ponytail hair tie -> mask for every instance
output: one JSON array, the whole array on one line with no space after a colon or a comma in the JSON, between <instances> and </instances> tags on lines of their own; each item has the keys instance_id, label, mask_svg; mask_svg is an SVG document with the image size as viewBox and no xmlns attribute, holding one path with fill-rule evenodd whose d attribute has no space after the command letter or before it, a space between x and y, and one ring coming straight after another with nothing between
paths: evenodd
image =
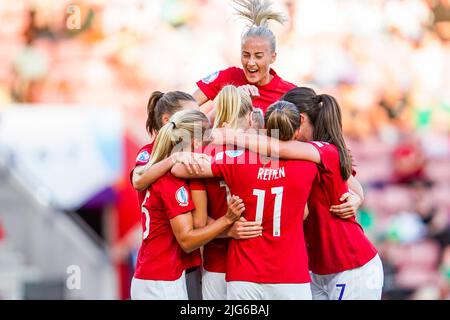
<instances>
[{"instance_id":1,"label":"ponytail hair tie","mask_svg":"<svg viewBox=\"0 0 450 320\"><path fill-rule=\"evenodd\" d=\"M313 101L318 104L321 104L319 103L323 102L323 98L322 95L317 95L313 97Z\"/></svg>"},{"instance_id":2,"label":"ponytail hair tie","mask_svg":"<svg viewBox=\"0 0 450 320\"><path fill-rule=\"evenodd\" d=\"M169 122L173 125L173 129L176 129L176 125L174 121Z\"/></svg>"}]
</instances>

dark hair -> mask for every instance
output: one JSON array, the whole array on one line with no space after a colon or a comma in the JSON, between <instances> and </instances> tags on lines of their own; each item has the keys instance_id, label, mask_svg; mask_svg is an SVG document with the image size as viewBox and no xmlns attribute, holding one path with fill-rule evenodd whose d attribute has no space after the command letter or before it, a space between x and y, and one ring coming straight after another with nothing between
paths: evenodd
<instances>
[{"instance_id":1,"label":"dark hair","mask_svg":"<svg viewBox=\"0 0 450 320\"><path fill-rule=\"evenodd\" d=\"M305 87L296 87L284 94L281 99L295 104L301 114L305 112L314 127L313 134L313 140L318 141L322 141L334 144L338 149L340 160L340 169L343 179L346 180L352 175L352 156L347 148L343 137L342 128L342 118L340 108L335 98L326 94L317 95L313 89Z\"/></svg>"},{"instance_id":2,"label":"dark hair","mask_svg":"<svg viewBox=\"0 0 450 320\"><path fill-rule=\"evenodd\" d=\"M148 102L147 107L147 113L146 128L149 134L153 134L158 132L161 128L163 126L162 117L163 114L167 114L170 116L182 109L180 102L183 101L191 101L196 102L192 95L181 91L172 91L165 93L158 91L154 91L151 95Z\"/></svg>"},{"instance_id":3,"label":"dark hair","mask_svg":"<svg viewBox=\"0 0 450 320\"><path fill-rule=\"evenodd\" d=\"M295 132L300 126L300 114L298 110L294 104L286 101L278 101L269 106L266 112L265 117L265 124L267 131L267 135L271 137L271 130L278 129L279 135L278 139L284 141L291 140Z\"/></svg>"}]
</instances>

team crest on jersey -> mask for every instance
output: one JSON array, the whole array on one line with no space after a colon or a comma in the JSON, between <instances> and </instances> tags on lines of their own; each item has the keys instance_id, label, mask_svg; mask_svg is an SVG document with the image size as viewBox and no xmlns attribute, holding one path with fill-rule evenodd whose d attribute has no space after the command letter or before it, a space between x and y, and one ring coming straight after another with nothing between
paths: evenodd
<instances>
[{"instance_id":1,"label":"team crest on jersey","mask_svg":"<svg viewBox=\"0 0 450 320\"><path fill-rule=\"evenodd\" d=\"M175 197L180 206L187 206L188 204L189 197L188 192L184 186L181 186L176 192Z\"/></svg>"},{"instance_id":2,"label":"team crest on jersey","mask_svg":"<svg viewBox=\"0 0 450 320\"><path fill-rule=\"evenodd\" d=\"M219 75L219 71L217 71L213 73L202 79L202 82L206 84L208 84L212 82L217 79L218 75Z\"/></svg>"},{"instance_id":3,"label":"team crest on jersey","mask_svg":"<svg viewBox=\"0 0 450 320\"><path fill-rule=\"evenodd\" d=\"M150 160L150 155L148 151L142 151L137 157L136 161L139 162L148 162L149 158Z\"/></svg>"}]
</instances>

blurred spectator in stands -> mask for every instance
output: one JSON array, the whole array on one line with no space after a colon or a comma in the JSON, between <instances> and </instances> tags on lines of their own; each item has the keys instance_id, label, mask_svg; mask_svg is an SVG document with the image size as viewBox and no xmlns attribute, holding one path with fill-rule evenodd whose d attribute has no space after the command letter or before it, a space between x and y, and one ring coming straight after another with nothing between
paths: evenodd
<instances>
[{"instance_id":1,"label":"blurred spectator in stands","mask_svg":"<svg viewBox=\"0 0 450 320\"><path fill-rule=\"evenodd\" d=\"M371 240L376 242L385 266L385 298L407 299L450 298L450 230L450 170L450 10L450 0L338 1L273 0L289 17L287 26L273 26L280 43L276 69L298 85L306 85L337 96L342 107L344 132L350 144L360 178L366 189L365 203L357 216ZM68 30L65 22L70 15L67 1L36 0L0 2L0 81L0 112L8 102L55 103L123 106L128 132L139 146L147 137L142 125L136 125L146 119L143 105L149 90L190 90L200 74L207 74L213 68L236 64L240 58L240 41L228 41L240 35L242 29L227 0L156 0L102 1L78 0L76 5L81 15L81 29ZM135 261L136 230L131 230L121 242L112 248L111 257L116 262Z\"/></svg>"},{"instance_id":2,"label":"blurred spectator in stands","mask_svg":"<svg viewBox=\"0 0 450 320\"><path fill-rule=\"evenodd\" d=\"M43 30L39 29L36 24L36 12L30 9L29 14L28 25L24 32L25 44L14 61L13 69L14 67L15 78L13 94L16 101L21 102L29 102L33 101L31 94L32 90L32 86L44 78L48 72L48 57L38 48L34 46L34 42Z\"/></svg>"},{"instance_id":3,"label":"blurred spectator in stands","mask_svg":"<svg viewBox=\"0 0 450 320\"><path fill-rule=\"evenodd\" d=\"M427 236L435 240L440 246L440 250L443 250L450 242L450 217L445 207L440 205L433 196L433 182L428 180L416 180L411 183L412 198L410 202L414 204L414 211L420 215L423 222L427 228Z\"/></svg>"},{"instance_id":4,"label":"blurred spectator in stands","mask_svg":"<svg viewBox=\"0 0 450 320\"><path fill-rule=\"evenodd\" d=\"M426 164L426 158L424 154L420 140L415 135L409 134L404 134L399 143L394 149L392 153L393 183L410 183L417 180L421 180L425 179L424 169Z\"/></svg>"},{"instance_id":5,"label":"blurred spectator in stands","mask_svg":"<svg viewBox=\"0 0 450 320\"><path fill-rule=\"evenodd\" d=\"M450 0L428 0L431 4L432 12L433 13L432 26L433 29L440 38L444 41L450 41Z\"/></svg>"}]
</instances>

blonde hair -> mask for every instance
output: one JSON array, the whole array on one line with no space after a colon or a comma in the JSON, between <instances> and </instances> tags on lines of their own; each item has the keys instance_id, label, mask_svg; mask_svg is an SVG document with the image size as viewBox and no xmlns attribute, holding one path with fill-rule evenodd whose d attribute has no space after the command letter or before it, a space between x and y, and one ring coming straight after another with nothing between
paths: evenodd
<instances>
[{"instance_id":1,"label":"blonde hair","mask_svg":"<svg viewBox=\"0 0 450 320\"><path fill-rule=\"evenodd\" d=\"M168 123L163 126L159 131L155 142L155 146L152 152L151 158L147 166L149 167L169 156L173 149L177 146L184 148L188 146L190 147L192 142L195 137L201 138L208 127L209 129L209 122L207 117L201 112L197 110L185 110L174 113Z\"/></svg>"},{"instance_id":2,"label":"blonde hair","mask_svg":"<svg viewBox=\"0 0 450 320\"><path fill-rule=\"evenodd\" d=\"M269 106L266 112L265 117L265 123L267 131L267 135L271 136L273 130L277 130L276 132L278 135L277 139L284 141L288 141L292 139L294 135L296 130L300 127L300 114L297 108L293 103L285 101L278 101Z\"/></svg>"},{"instance_id":3,"label":"blonde hair","mask_svg":"<svg viewBox=\"0 0 450 320\"><path fill-rule=\"evenodd\" d=\"M287 20L282 13L272 10L272 3L268 0L232 0L236 5L235 9L237 15L247 20L251 23L247 31L245 31L242 37L242 43L249 37L262 37L268 39L272 52L276 52L276 40L272 31L268 28L270 20L274 20L282 24Z\"/></svg>"},{"instance_id":4,"label":"blonde hair","mask_svg":"<svg viewBox=\"0 0 450 320\"><path fill-rule=\"evenodd\" d=\"M232 85L224 86L217 96L215 100L216 110L216 116L213 128L221 127L224 123L228 123L232 128L237 128L238 124L238 120L245 116L253 111L253 107L252 102L250 97L247 93L240 89Z\"/></svg>"}]
</instances>

